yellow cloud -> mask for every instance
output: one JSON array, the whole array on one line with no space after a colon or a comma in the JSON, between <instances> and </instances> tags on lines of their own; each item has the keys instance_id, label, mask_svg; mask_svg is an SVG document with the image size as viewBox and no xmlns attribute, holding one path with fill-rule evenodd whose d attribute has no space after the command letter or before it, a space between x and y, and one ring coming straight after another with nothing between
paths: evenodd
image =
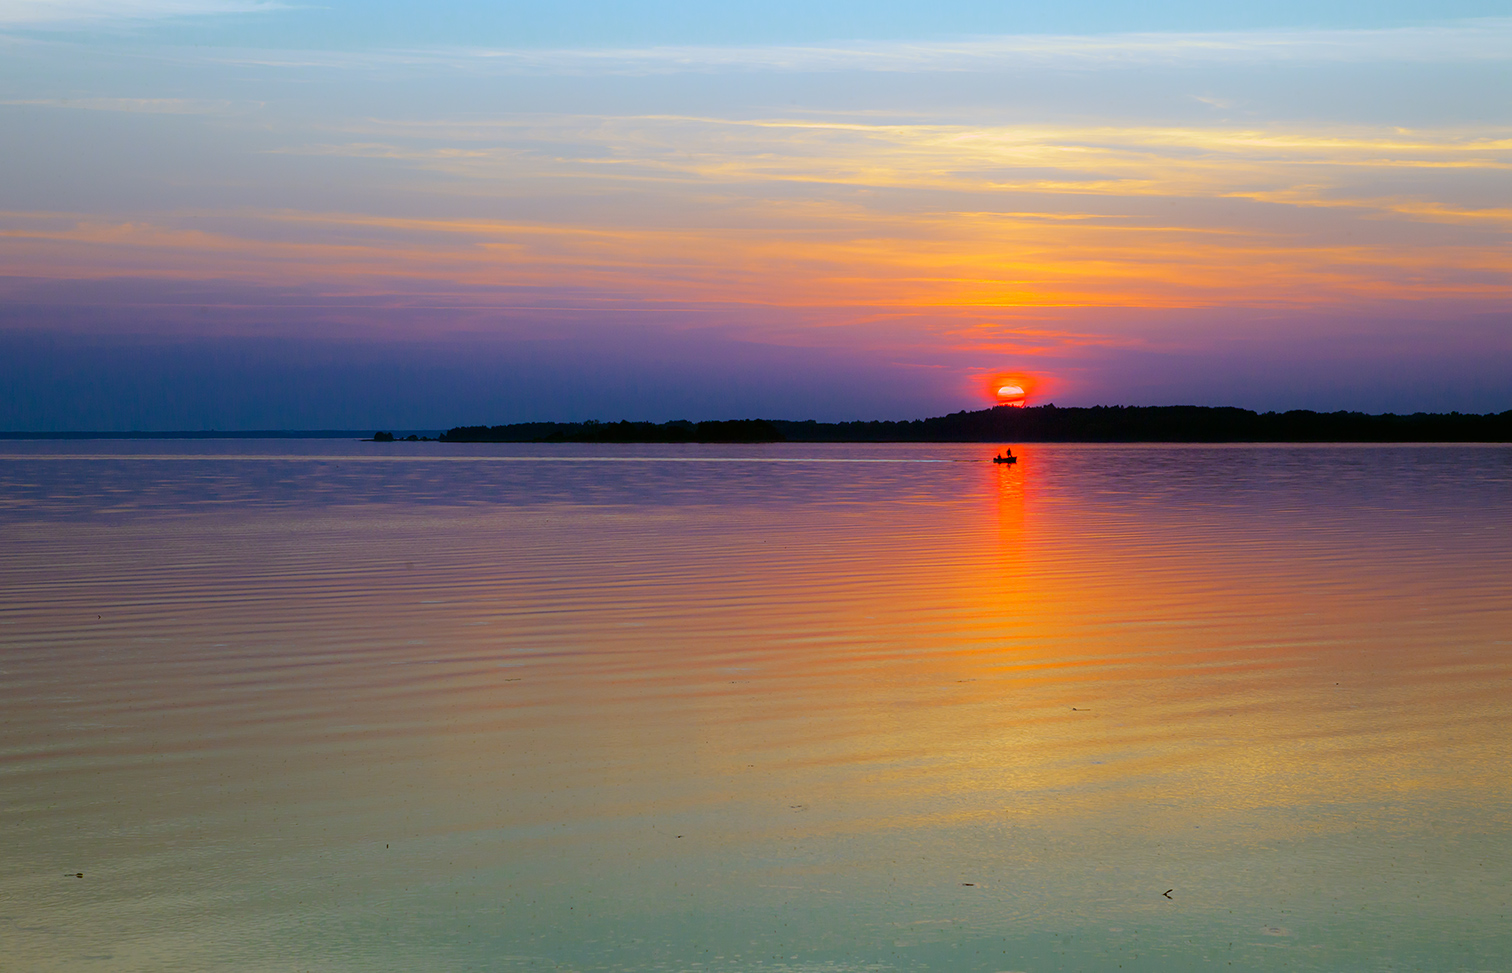
<instances>
[{"instance_id":1,"label":"yellow cloud","mask_svg":"<svg viewBox=\"0 0 1512 973\"><path fill-rule=\"evenodd\" d=\"M87 214L10 214L0 218L0 255L14 274L49 276L135 275L307 282L338 291L493 289L504 304L511 289L546 288L585 304L606 299L761 306L937 308L1292 306L1424 298L1495 302L1512 298L1512 252L1502 234L1512 210L1465 206L1462 174L1507 170L1512 137L1504 132L1075 126L980 126L822 119L727 119L672 116L523 116L484 122L364 122L287 151L372 160L447 177L417 184L403 172L394 192L408 193L404 216L378 200L368 214L279 210L185 211L110 222ZM509 211L512 201L549 199L551 218L449 217L460 197L474 213ZM1396 174L1389 194L1379 187L1383 168Z\"/></svg>"}]
</instances>

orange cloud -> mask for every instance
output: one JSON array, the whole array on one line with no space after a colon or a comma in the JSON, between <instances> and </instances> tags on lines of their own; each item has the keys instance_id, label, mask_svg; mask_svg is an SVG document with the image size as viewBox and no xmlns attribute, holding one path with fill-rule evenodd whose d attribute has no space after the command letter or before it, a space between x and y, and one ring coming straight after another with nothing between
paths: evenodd
<instances>
[{"instance_id":1,"label":"orange cloud","mask_svg":"<svg viewBox=\"0 0 1512 973\"><path fill-rule=\"evenodd\" d=\"M1512 297L1508 209L1468 205L1457 181L1467 174L1503 174L1512 137L1501 132L1033 126L980 127L815 120L532 115L478 123L367 121L327 131L319 144L279 148L286 156L317 155L363 172L380 160L404 206L376 197L365 213L256 208L157 210L113 219L90 213L0 213L0 258L10 275L70 279L121 277L236 281L366 298L409 295L504 312L523 305L609 310L628 305L709 314L715 307L795 311L744 326L757 338L796 344L843 341L910 354L924 347L1006 364L1080 347L1173 340L1174 326L1121 315L1128 309L1180 311L1198 308L1348 309L1400 300L1503 308ZM1022 377L1028 397L1044 396L1048 371ZM1390 196L1375 188L1382 168L1398 174Z\"/></svg>"}]
</instances>

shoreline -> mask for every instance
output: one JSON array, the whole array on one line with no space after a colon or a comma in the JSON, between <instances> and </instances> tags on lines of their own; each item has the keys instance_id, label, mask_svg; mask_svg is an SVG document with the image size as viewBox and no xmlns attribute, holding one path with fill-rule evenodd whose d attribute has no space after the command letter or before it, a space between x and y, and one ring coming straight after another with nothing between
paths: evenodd
<instances>
[{"instance_id":1,"label":"shoreline","mask_svg":"<svg viewBox=\"0 0 1512 973\"><path fill-rule=\"evenodd\" d=\"M1052 404L1034 407L1001 406L917 420L822 423L815 421L750 419L695 423L682 420L663 423L640 422L520 423L495 426L457 426L439 435L436 441L453 443L486 442L668 443L1063 442L1104 443L1427 443L1512 442L1512 410L1498 414L1422 413L1406 415L1347 412L1320 413L1307 410L1260 413L1234 407L1172 406L1105 406L1061 409Z\"/></svg>"}]
</instances>

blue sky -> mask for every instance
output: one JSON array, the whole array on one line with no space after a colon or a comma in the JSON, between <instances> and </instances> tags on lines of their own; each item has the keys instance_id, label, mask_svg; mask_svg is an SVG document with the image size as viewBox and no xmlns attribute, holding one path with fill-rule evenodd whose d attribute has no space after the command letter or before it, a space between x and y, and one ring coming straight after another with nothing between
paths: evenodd
<instances>
[{"instance_id":1,"label":"blue sky","mask_svg":"<svg viewBox=\"0 0 1512 973\"><path fill-rule=\"evenodd\" d=\"M330 0L320 3L243 0L10 0L0 5L2 21L35 29L128 29L174 42L330 49L440 45L495 45L532 48L707 44L728 45L805 43L844 40L940 39L976 35L1055 34L1090 35L1129 32L1196 32L1291 28L1389 28L1508 16L1508 4L1492 0L1378 0L1374 2L1278 2L1243 4L1117 0L1054 3L1002 2L902 2L895 0L728 2L715 4L685 0L630 3L574 0L552 3L435 2L422 5L404 0Z\"/></svg>"}]
</instances>

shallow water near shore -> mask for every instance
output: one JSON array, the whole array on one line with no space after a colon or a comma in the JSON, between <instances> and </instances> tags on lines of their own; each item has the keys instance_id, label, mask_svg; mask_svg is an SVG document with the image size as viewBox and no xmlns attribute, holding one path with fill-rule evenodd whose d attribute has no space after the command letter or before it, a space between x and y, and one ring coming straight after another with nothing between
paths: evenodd
<instances>
[{"instance_id":1,"label":"shallow water near shore","mask_svg":"<svg viewBox=\"0 0 1512 973\"><path fill-rule=\"evenodd\" d=\"M0 443L0 938L8 971L855 970L1508 970L1512 965L1512 451L1504 446L1020 446L1017 466L993 466L991 445L580 446L385 444L309 440Z\"/></svg>"}]
</instances>

